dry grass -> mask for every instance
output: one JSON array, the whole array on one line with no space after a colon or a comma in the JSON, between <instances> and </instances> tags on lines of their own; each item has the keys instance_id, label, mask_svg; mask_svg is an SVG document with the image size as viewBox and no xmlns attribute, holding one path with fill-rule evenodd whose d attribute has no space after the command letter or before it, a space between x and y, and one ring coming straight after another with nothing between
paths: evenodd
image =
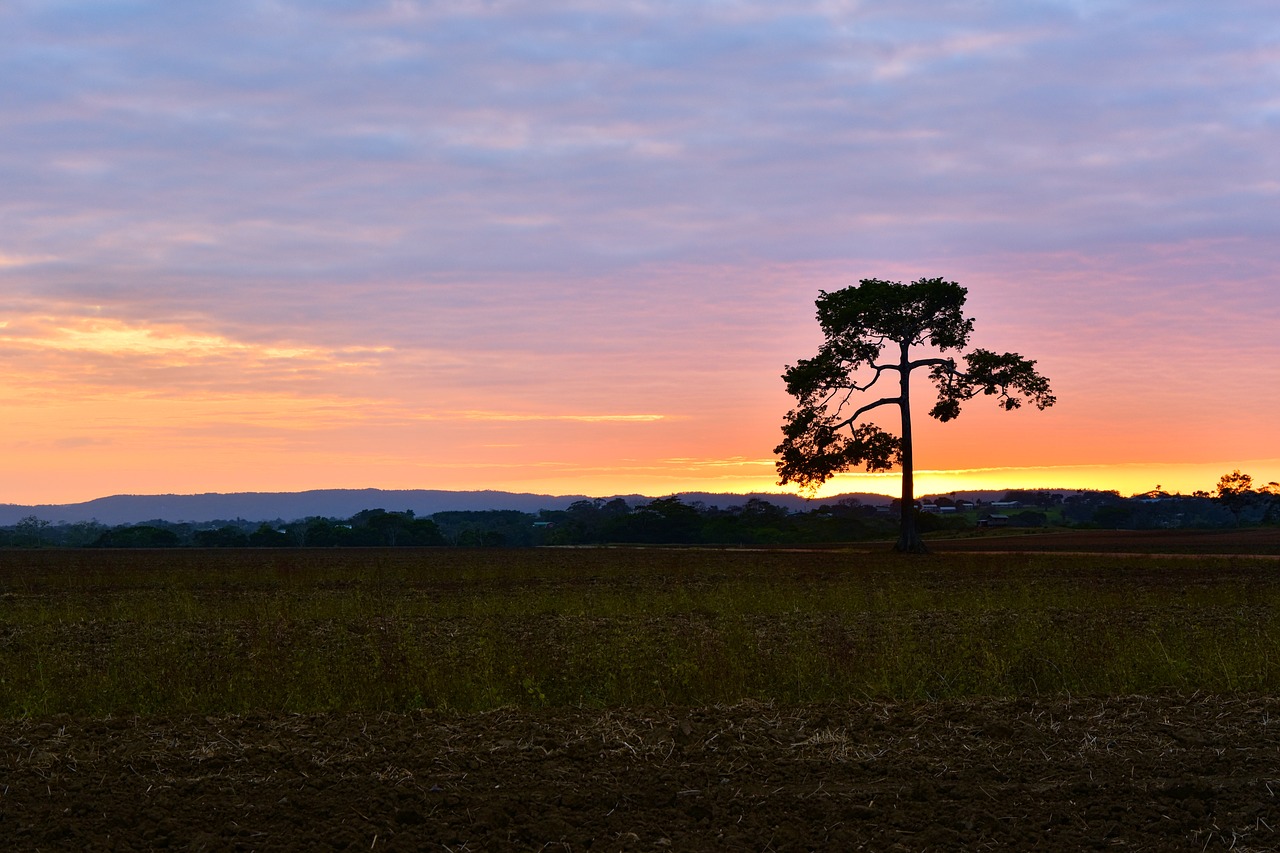
<instances>
[{"instance_id":1,"label":"dry grass","mask_svg":"<svg viewBox=\"0 0 1280 853\"><path fill-rule=\"evenodd\" d=\"M6 554L0 577L0 717L46 717L55 713L236 714L256 712L393 711L433 708L479 711L501 708L726 705L749 700L787 705L852 699L932 700L976 696L1119 695L1168 690L1228 694L1280 690L1280 585L1270 561L1247 558L1084 557L1065 555L945 555L918 562L865 554L618 549L459 551L64 552Z\"/></svg>"}]
</instances>

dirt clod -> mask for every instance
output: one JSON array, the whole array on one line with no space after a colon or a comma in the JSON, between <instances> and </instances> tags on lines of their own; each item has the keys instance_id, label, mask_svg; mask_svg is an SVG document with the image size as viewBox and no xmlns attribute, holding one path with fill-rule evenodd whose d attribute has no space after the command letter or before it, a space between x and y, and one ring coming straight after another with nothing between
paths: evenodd
<instances>
[{"instance_id":1,"label":"dirt clod","mask_svg":"<svg viewBox=\"0 0 1280 853\"><path fill-rule=\"evenodd\" d=\"M702 709L504 711L466 716L439 713L147 718L0 722L0 832L22 849L350 850L677 850L992 849L1264 850L1280 847L1279 697L1170 696L1083 699L981 700L904 704L864 702L783 708L757 703ZM683 750L673 739L685 737L700 748Z\"/></svg>"}]
</instances>

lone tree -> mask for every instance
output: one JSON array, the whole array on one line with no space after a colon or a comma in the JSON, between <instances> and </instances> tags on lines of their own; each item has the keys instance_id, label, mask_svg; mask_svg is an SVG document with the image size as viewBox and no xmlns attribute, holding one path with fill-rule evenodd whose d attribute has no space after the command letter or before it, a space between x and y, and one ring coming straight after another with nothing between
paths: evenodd
<instances>
[{"instance_id":1,"label":"lone tree","mask_svg":"<svg viewBox=\"0 0 1280 853\"><path fill-rule=\"evenodd\" d=\"M934 278L918 280L909 285L874 279L830 293L822 291L816 301L818 319L826 340L815 357L787 367L782 377L798 405L785 416L783 441L775 450L781 486L791 482L812 491L834 475L863 464L868 471L887 471L896 464L902 468L901 529L896 551L927 553L915 524L910 386L913 371L926 368L939 396L929 415L944 423L958 417L962 403L980 394L994 395L1002 409L1020 408L1024 398L1042 410L1055 403L1048 380L1034 370L1035 362L1013 353L999 354L980 348L963 355L963 368L946 352L966 349L975 322L962 313L968 291L954 282ZM884 406L897 406L901 417L901 436L895 436L874 424L858 421L867 413ZM886 373L897 373L898 392L855 407L856 394L868 393ZM927 345L936 353L913 360L911 349Z\"/></svg>"},{"instance_id":2,"label":"lone tree","mask_svg":"<svg viewBox=\"0 0 1280 853\"><path fill-rule=\"evenodd\" d=\"M1264 524L1280 516L1280 485L1274 481L1255 489L1253 485L1253 477L1236 469L1232 473L1224 475L1219 479L1216 490L1218 501L1230 511L1238 524L1251 515Z\"/></svg>"}]
</instances>

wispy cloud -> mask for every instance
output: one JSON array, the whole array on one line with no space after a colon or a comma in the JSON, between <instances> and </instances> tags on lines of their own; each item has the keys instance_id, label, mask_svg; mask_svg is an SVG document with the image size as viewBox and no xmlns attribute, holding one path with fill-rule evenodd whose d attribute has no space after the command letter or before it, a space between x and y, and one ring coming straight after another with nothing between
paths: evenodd
<instances>
[{"instance_id":1,"label":"wispy cloud","mask_svg":"<svg viewBox=\"0 0 1280 853\"><path fill-rule=\"evenodd\" d=\"M615 430L634 424L635 457L689 477L732 470L734 458L762 470L787 404L777 374L814 347L813 296L864 277L949 276L970 287L983 345L1027 350L1056 382L1061 406L1041 422L1041 463L1137 451L1114 435L1139 434L1153 454L1215 442L1257 459L1280 412L1271 387L1277 351L1280 169L1280 58L1274 40L1280 12L1263 1L961 4L837 0L599 3L594 0L329 3L231 1L211 4L6 4L0 7L0 129L0 343L8 368L0 398L31 402L43 386L69 407L102 395L172 401L296 398L309 435L348 428L341 403L358 407L401 462L370 470L430 472L447 457L484 461L467 447L518 444L501 465L562 458L583 469L621 464ZM1015 442L991 440L999 422L975 410L934 440L956 467L995 466ZM11 443L61 428L52 416L11 432ZM382 458L349 433L350 466Z\"/></svg>"},{"instance_id":2,"label":"wispy cloud","mask_svg":"<svg viewBox=\"0 0 1280 853\"><path fill-rule=\"evenodd\" d=\"M55 325L42 335L29 337L8 337L7 343L30 347L111 355L164 356L168 364L175 364L174 356L198 360L204 357L251 353L258 357L276 359L315 357L319 352L305 348L257 347L216 335L200 334L179 328L145 327L131 325L118 321L80 321L74 326Z\"/></svg>"},{"instance_id":3,"label":"wispy cloud","mask_svg":"<svg viewBox=\"0 0 1280 853\"><path fill-rule=\"evenodd\" d=\"M36 264L47 263L57 259L52 256L30 256L17 254L7 253L0 251L0 269L6 269L30 266Z\"/></svg>"},{"instance_id":4,"label":"wispy cloud","mask_svg":"<svg viewBox=\"0 0 1280 853\"><path fill-rule=\"evenodd\" d=\"M659 414L544 414L477 411L431 414L429 418L453 418L470 421L514 422L548 422L561 421L585 423L648 423L664 420L667 416Z\"/></svg>"},{"instance_id":5,"label":"wispy cloud","mask_svg":"<svg viewBox=\"0 0 1280 853\"><path fill-rule=\"evenodd\" d=\"M739 456L723 458L724 459L679 457L662 460L665 464L695 469L730 468L734 469L753 468L773 468L775 460L771 458L755 459Z\"/></svg>"},{"instance_id":6,"label":"wispy cloud","mask_svg":"<svg viewBox=\"0 0 1280 853\"><path fill-rule=\"evenodd\" d=\"M256 342L171 323L145 324L108 318L76 316L49 317L14 314L0 323L0 347L12 372L7 387L39 392L54 389L65 396L140 393L190 399L215 395L241 396L286 391L299 394L323 392L325 385L332 391L339 376L356 377L378 372L395 354L391 347L372 346L329 348L285 342Z\"/></svg>"}]
</instances>

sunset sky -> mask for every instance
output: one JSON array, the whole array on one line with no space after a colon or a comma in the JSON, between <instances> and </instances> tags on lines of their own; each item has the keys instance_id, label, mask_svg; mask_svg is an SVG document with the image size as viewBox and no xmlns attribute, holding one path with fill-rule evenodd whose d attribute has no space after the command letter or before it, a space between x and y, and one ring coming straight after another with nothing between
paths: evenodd
<instances>
[{"instance_id":1,"label":"sunset sky","mask_svg":"<svg viewBox=\"0 0 1280 853\"><path fill-rule=\"evenodd\" d=\"M486 489L587 495L776 489L772 455L789 402L779 374L818 347L814 297L865 278L945 277L967 287L977 346L1034 357L1060 400L1054 409L1007 412L976 399L953 424L917 424L917 492L1013 487L1207 490L1232 469L1280 481L1280 7L1271 0L1012 0L960 3L871 0L470 0L359 2L352 0L13 0L0 5L0 454L0 503L65 503L107 495L356 488ZM897 491L897 474L838 477L825 491Z\"/></svg>"}]
</instances>

